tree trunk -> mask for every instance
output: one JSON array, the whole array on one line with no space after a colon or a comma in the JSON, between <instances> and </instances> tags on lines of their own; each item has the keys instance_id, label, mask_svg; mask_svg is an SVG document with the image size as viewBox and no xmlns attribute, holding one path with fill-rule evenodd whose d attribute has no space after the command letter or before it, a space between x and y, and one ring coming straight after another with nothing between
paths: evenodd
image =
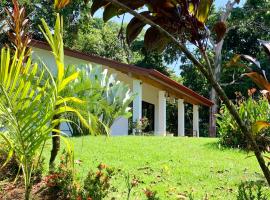
<instances>
[{"instance_id":1,"label":"tree trunk","mask_svg":"<svg viewBox=\"0 0 270 200\"><path fill-rule=\"evenodd\" d=\"M209 136L212 137L216 137L216 115L218 112L218 107L219 103L218 96L214 88L212 86L210 93L210 100L215 104L210 108L209 119ZM221 73L222 65L222 52L224 41L225 35L224 35L221 41L217 44L213 41L212 40L212 44L214 48L215 60L213 74L215 81L220 82ZM228 1L226 5L226 9L222 14L220 20L220 22L227 23L228 17L229 17L234 6L237 2L236 1L230 2L232 1Z\"/></svg>"},{"instance_id":2,"label":"tree trunk","mask_svg":"<svg viewBox=\"0 0 270 200\"><path fill-rule=\"evenodd\" d=\"M218 101L216 91L215 92L214 88L211 88L210 96L210 100L215 104L210 107L209 118L209 137L216 137L216 115L218 112Z\"/></svg>"},{"instance_id":3,"label":"tree trunk","mask_svg":"<svg viewBox=\"0 0 270 200\"><path fill-rule=\"evenodd\" d=\"M52 134L52 147L50 159L49 164L50 170L53 170L54 168L54 162L58 153L60 149L60 133L58 132L53 131ZM59 123L55 125L54 129L61 131L60 130L60 123ZM56 120L60 118L60 115L55 115L53 118L53 120Z\"/></svg>"}]
</instances>

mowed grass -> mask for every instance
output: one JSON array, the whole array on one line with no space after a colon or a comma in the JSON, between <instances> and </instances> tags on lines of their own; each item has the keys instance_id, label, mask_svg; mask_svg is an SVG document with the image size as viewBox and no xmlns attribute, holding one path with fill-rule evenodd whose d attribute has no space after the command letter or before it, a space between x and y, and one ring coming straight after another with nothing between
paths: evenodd
<instances>
[{"instance_id":1,"label":"mowed grass","mask_svg":"<svg viewBox=\"0 0 270 200\"><path fill-rule=\"evenodd\" d=\"M242 151L233 149L220 149L217 144L217 139L197 138L154 137L91 137L70 138L70 142L74 144L75 152L75 160L80 159L83 164L76 164L77 178L82 182L90 169L95 170L100 162L115 168L118 171L112 180L112 191L109 198L114 197L121 200L126 198L127 191L126 180L126 175L135 176L140 182L138 186L132 192L132 199L145 199L143 189L148 188L157 192L160 199L178 199L182 194L192 193L196 199L202 199L207 196L211 199L236 199L238 186L242 182L264 180L261 171L254 157L246 158L250 155ZM45 152L47 160L49 156L49 145Z\"/></svg>"}]
</instances>

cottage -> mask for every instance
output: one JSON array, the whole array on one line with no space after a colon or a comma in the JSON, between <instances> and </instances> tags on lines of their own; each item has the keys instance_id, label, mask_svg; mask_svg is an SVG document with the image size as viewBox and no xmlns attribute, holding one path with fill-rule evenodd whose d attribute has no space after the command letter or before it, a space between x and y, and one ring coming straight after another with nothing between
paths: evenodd
<instances>
[{"instance_id":1,"label":"cottage","mask_svg":"<svg viewBox=\"0 0 270 200\"><path fill-rule=\"evenodd\" d=\"M81 52L65 48L65 64L72 65L86 64L90 63L93 65L101 65L104 69L108 69L109 74L117 74L117 78L121 81L129 85L131 89L136 96L133 102L133 114L132 118L133 122L139 120L144 116L150 119L149 131L153 131L155 135L162 136L166 136L166 102L169 98L174 101L176 100L178 105L178 136L185 136L185 109L184 104L188 103L193 105L193 136L199 137L199 106L205 106L210 107L213 103L209 100L188 88L174 81L168 77L153 69L146 69L135 66L122 63L95 55L86 54ZM40 59L49 66L55 65L55 61L48 44L44 42L33 40L31 44L33 51L33 59ZM128 135L128 119L120 118L116 120L111 128L111 135Z\"/></svg>"}]
</instances>

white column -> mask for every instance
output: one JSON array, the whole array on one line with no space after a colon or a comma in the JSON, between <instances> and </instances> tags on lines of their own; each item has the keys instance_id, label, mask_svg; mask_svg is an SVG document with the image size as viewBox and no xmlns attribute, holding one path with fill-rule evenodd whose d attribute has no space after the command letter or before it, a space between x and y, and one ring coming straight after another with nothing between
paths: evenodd
<instances>
[{"instance_id":1,"label":"white column","mask_svg":"<svg viewBox=\"0 0 270 200\"><path fill-rule=\"evenodd\" d=\"M185 136L185 113L184 100L182 99L178 99L178 134L179 138L181 136Z\"/></svg>"},{"instance_id":2,"label":"white column","mask_svg":"<svg viewBox=\"0 0 270 200\"><path fill-rule=\"evenodd\" d=\"M133 122L136 122L142 118L142 82L139 80L133 80L133 93L136 95L133 101Z\"/></svg>"},{"instance_id":3,"label":"white column","mask_svg":"<svg viewBox=\"0 0 270 200\"><path fill-rule=\"evenodd\" d=\"M199 137L199 106L197 105L193 105L193 136L195 136Z\"/></svg>"},{"instance_id":4,"label":"white column","mask_svg":"<svg viewBox=\"0 0 270 200\"><path fill-rule=\"evenodd\" d=\"M159 91L158 96L158 119L157 132L156 134L160 136L166 136L166 102L165 91Z\"/></svg>"}]
</instances>

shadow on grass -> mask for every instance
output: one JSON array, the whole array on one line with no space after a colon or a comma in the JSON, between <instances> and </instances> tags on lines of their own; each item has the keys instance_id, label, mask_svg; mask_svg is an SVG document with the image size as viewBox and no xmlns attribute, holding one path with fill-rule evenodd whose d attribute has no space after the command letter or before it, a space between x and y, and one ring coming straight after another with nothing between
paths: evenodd
<instances>
[{"instance_id":1,"label":"shadow on grass","mask_svg":"<svg viewBox=\"0 0 270 200\"><path fill-rule=\"evenodd\" d=\"M204 144L204 146L205 148L213 150L226 151L231 150L229 151L234 151L246 153L249 153L250 151L240 148L227 147L222 145L217 141L218 142L209 142Z\"/></svg>"}]
</instances>

